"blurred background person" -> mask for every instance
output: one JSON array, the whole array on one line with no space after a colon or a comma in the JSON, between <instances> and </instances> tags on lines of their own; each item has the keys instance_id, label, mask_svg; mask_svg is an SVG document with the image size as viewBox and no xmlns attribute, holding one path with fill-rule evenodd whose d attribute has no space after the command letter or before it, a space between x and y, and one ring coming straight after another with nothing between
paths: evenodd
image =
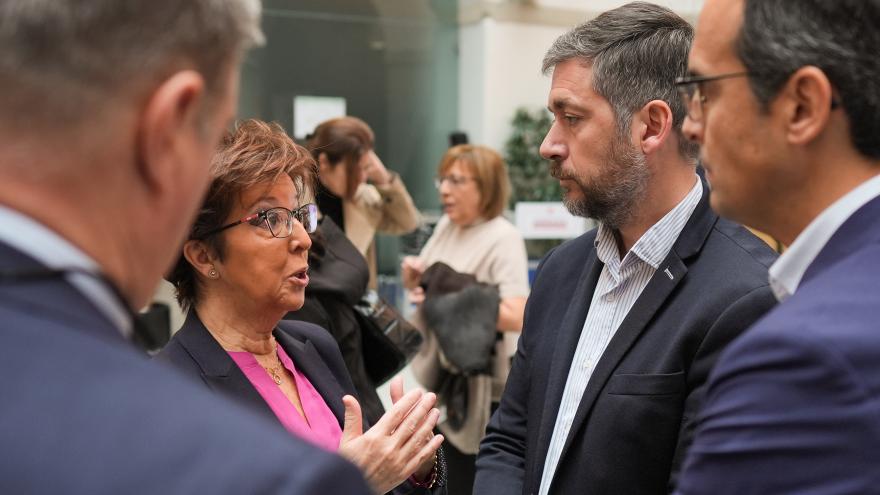
<instances>
[{"instance_id":1,"label":"blurred background person","mask_svg":"<svg viewBox=\"0 0 880 495\"><path fill-rule=\"evenodd\" d=\"M207 186L210 157L235 111L241 58L248 47L261 41L259 2L240 0L129 0L5 0L0 3L0 283L0 374L0 459L0 493L177 494L199 492L218 494L263 493L368 493L359 473L350 465L299 440L278 435L278 430L243 408L211 395L173 372L148 361L126 338L141 334L133 319L133 309L142 308L178 252Z\"/></svg>"},{"instance_id":2,"label":"blurred background person","mask_svg":"<svg viewBox=\"0 0 880 495\"><path fill-rule=\"evenodd\" d=\"M414 302L421 303L425 295L419 285L423 273L435 263L442 262L458 272L472 275L480 282L496 286L500 297L497 320L497 330L510 336L497 340L489 373L467 377L467 411L463 424L455 426L443 423L438 426L448 440L446 450L450 474L450 493L471 493L475 471L475 457L493 406L499 401L507 375L517 336L522 327L524 307L529 290L526 250L521 234L502 214L508 199L510 187L505 163L500 155L488 147L473 145L459 145L450 148L441 160L436 181L444 213L430 238L418 256L404 258L401 268L404 286L411 291ZM437 390L443 373L438 340L429 329L422 350L413 361L412 368L417 379L429 389Z\"/></svg>"},{"instance_id":3,"label":"blurred background person","mask_svg":"<svg viewBox=\"0 0 880 495\"><path fill-rule=\"evenodd\" d=\"M302 307L309 278L307 257L311 242L308 234L317 228L317 208L310 201L313 161L307 150L293 143L280 126L249 119L226 136L212 162L210 189L179 261L169 277L176 288L180 304L188 313L186 322L156 358L173 365L212 390L226 395L279 422L289 431L331 451L337 451L360 467L376 493L385 493L402 483L396 493L419 491L438 480L436 452L443 438L432 433L440 412L432 408L437 398L416 390L403 397L401 384L391 388L395 406L369 430L363 433L361 409L337 344L324 329L304 322L278 322L286 313Z\"/></svg>"},{"instance_id":4,"label":"blurred background person","mask_svg":"<svg viewBox=\"0 0 880 495\"><path fill-rule=\"evenodd\" d=\"M317 191L316 202L322 214L332 219L343 231L366 260L369 271L369 287L375 289L377 285L377 267L375 241L375 233L399 234L411 232L418 226L419 214L405 186L397 173L387 169L374 150L374 132L364 121L355 117L346 116L329 120L319 124L307 140L307 146L318 165L320 187Z\"/></svg>"}]
</instances>

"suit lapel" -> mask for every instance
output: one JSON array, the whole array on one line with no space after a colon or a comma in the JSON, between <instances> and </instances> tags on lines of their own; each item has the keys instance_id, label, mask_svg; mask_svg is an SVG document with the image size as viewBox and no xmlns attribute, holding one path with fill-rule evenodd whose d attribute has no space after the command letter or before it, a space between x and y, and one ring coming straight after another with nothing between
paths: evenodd
<instances>
[{"instance_id":1,"label":"suit lapel","mask_svg":"<svg viewBox=\"0 0 880 495\"><path fill-rule=\"evenodd\" d=\"M709 189L703 181L703 194L698 204L669 253L657 270L618 328L598 362L588 382L560 456L559 461L561 465L575 438L581 434L580 430L586 421L602 389L630 348L647 328L657 312L664 304L687 274L686 260L700 252L718 218L709 207ZM577 328L566 321L565 331L576 334L567 338L571 347L567 352L566 369L550 377L560 377L561 387L557 396L551 396L555 401L553 406L557 412L573 356L586 316L585 310ZM598 278L599 271L592 280L589 291L591 297ZM541 443L544 456L550 443L548 432L545 446ZM557 415L552 414L551 430ZM590 298L584 303L589 306Z\"/></svg>"},{"instance_id":2,"label":"suit lapel","mask_svg":"<svg viewBox=\"0 0 880 495\"><path fill-rule=\"evenodd\" d=\"M273 333L277 341L288 354L297 369L305 375L339 421L340 426L344 426L344 406L341 400L345 393L342 387L335 378L332 372L314 346L308 339L300 339L276 328Z\"/></svg>"},{"instance_id":3,"label":"suit lapel","mask_svg":"<svg viewBox=\"0 0 880 495\"><path fill-rule=\"evenodd\" d=\"M659 308L663 305L687 272L687 268L674 252L670 252L621 323L598 362L588 382L560 456L560 465L572 443L589 414L601 390L629 349L646 328ZM671 272L671 278L665 271Z\"/></svg>"},{"instance_id":4,"label":"suit lapel","mask_svg":"<svg viewBox=\"0 0 880 495\"><path fill-rule=\"evenodd\" d=\"M209 332L198 317L193 308L188 314L185 322L179 331L179 338L182 345L202 370L202 379L212 390L235 398L257 411L276 421L277 417L259 393L232 359Z\"/></svg>"},{"instance_id":5,"label":"suit lapel","mask_svg":"<svg viewBox=\"0 0 880 495\"><path fill-rule=\"evenodd\" d=\"M835 232L807 268L802 277L800 285L804 285L836 263L846 259L854 252L867 245L877 241L878 237L880 221L880 196L868 202L851 215Z\"/></svg>"},{"instance_id":6,"label":"suit lapel","mask_svg":"<svg viewBox=\"0 0 880 495\"><path fill-rule=\"evenodd\" d=\"M546 409L542 415L537 445L539 449L538 455L533 457L534 464L532 468L535 475L534 479L540 481L540 476L543 469L543 460L546 456L572 360L599 276L604 265L598 258L595 247L591 246L591 250L588 255L577 286L571 298L558 332L551 362L545 402L541 407Z\"/></svg>"}]
</instances>

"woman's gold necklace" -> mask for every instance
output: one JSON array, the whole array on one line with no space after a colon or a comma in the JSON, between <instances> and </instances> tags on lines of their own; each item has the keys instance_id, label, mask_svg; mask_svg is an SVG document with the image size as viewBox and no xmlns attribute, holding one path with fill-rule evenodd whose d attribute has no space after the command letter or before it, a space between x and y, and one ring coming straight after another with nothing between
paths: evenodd
<instances>
[{"instance_id":1,"label":"woman's gold necklace","mask_svg":"<svg viewBox=\"0 0 880 495\"><path fill-rule=\"evenodd\" d=\"M282 382L280 371L280 367L281 363L277 351L277 342L273 341L273 355L275 359L275 364L270 368L263 366L264 368L271 376L276 385L280 386Z\"/></svg>"}]
</instances>

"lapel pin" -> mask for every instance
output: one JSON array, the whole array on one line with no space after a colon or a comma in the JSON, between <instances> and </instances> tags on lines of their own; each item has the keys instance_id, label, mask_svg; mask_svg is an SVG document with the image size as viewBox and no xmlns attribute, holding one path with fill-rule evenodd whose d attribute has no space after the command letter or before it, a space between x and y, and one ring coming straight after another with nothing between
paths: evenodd
<instances>
[{"instance_id":1,"label":"lapel pin","mask_svg":"<svg viewBox=\"0 0 880 495\"><path fill-rule=\"evenodd\" d=\"M674 280L674 277L668 267L664 269L664 273L667 275L670 280Z\"/></svg>"}]
</instances>

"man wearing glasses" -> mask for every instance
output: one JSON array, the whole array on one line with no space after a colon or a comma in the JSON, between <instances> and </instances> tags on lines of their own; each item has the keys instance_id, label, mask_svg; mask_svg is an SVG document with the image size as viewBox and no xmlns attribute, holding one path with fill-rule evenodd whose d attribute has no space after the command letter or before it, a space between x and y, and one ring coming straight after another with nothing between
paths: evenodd
<instances>
[{"instance_id":1,"label":"man wearing glasses","mask_svg":"<svg viewBox=\"0 0 880 495\"><path fill-rule=\"evenodd\" d=\"M551 174L560 180L570 212L599 219L600 227L555 249L542 260L527 306L523 332L501 404L490 423L480 453L475 494L558 493L637 494L667 492L675 483L680 463L692 437L693 419L702 400L707 377L721 350L775 303L765 277L775 253L743 227L718 218L709 208L709 191L695 174L696 148L680 134L686 106L676 93L675 78L684 75L693 31L686 21L663 7L635 2L603 14L559 38L544 59L544 70L553 72L548 106L556 118L540 150L551 161Z\"/></svg>"},{"instance_id":2,"label":"man wearing glasses","mask_svg":"<svg viewBox=\"0 0 880 495\"><path fill-rule=\"evenodd\" d=\"M680 82L689 107L684 133L701 145L708 179L713 189L712 206L721 214L764 230L791 246L770 269L770 281L780 305L738 339L720 359L712 377L678 490L683 494L799 493L852 494L880 493L880 254L880 60L876 51L880 43L880 2L874 0L709 0L701 14L689 65L691 75Z\"/></svg>"}]
</instances>

